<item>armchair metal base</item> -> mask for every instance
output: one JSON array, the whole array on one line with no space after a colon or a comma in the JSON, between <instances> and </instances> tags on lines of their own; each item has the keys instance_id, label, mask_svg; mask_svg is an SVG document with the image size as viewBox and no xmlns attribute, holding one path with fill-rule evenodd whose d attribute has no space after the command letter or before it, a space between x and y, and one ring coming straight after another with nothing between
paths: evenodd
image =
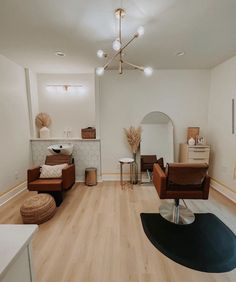
<instances>
[{"instance_id":1,"label":"armchair metal base","mask_svg":"<svg viewBox=\"0 0 236 282\"><path fill-rule=\"evenodd\" d=\"M194 222L195 218L194 214L186 207L179 205L179 199L176 199L174 204L168 203L166 203L160 206L160 213L162 217L171 222L176 224L185 225L190 224Z\"/></svg>"}]
</instances>

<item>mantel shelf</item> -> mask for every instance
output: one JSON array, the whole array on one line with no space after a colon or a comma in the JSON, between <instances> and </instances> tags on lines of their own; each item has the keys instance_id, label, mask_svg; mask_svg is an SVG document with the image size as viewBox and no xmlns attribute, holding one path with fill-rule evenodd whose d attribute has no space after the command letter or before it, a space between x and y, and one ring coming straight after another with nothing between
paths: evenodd
<instances>
[{"instance_id":1,"label":"mantel shelf","mask_svg":"<svg viewBox=\"0 0 236 282\"><path fill-rule=\"evenodd\" d=\"M40 138L31 138L30 141L100 141L100 139L90 139L74 138L46 138L48 139Z\"/></svg>"}]
</instances>

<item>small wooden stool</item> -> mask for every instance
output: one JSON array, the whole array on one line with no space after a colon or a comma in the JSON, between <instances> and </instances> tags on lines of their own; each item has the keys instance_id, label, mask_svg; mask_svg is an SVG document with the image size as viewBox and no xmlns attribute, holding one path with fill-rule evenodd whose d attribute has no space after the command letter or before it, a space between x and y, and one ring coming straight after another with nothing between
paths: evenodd
<instances>
[{"instance_id":1,"label":"small wooden stool","mask_svg":"<svg viewBox=\"0 0 236 282\"><path fill-rule=\"evenodd\" d=\"M124 164L128 164L130 167L130 183L132 190L133 188L133 167L134 159L132 158L122 158L119 160L120 166L120 180L121 188L124 189L125 187L126 182L123 181L123 166Z\"/></svg>"}]
</instances>

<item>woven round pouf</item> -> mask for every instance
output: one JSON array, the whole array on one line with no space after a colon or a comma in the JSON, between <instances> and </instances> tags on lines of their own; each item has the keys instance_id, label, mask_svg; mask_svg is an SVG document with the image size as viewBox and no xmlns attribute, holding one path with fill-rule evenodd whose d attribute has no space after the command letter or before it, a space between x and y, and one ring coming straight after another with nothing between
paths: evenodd
<instances>
[{"instance_id":1,"label":"woven round pouf","mask_svg":"<svg viewBox=\"0 0 236 282\"><path fill-rule=\"evenodd\" d=\"M22 206L21 205L20 211L23 221L23 223L28 224L40 224L47 221L53 217L56 211L56 204L54 199L51 195L47 194L38 194L36 195L31 197L25 200L25 201Z\"/></svg>"}]
</instances>

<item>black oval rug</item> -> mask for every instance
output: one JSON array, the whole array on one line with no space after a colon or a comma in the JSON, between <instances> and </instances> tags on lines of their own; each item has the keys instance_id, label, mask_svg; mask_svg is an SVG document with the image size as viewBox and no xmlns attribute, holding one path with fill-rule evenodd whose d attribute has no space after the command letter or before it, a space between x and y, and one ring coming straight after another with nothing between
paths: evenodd
<instances>
[{"instance_id":1,"label":"black oval rug","mask_svg":"<svg viewBox=\"0 0 236 282\"><path fill-rule=\"evenodd\" d=\"M177 225L162 218L160 214L142 213L141 216L142 223L145 233L154 246L165 255L176 262L185 266L199 271L219 273L233 270L236 266L236 237L232 231L221 221L213 214L208 213L204 214L195 214L195 221L189 225Z\"/></svg>"}]
</instances>

